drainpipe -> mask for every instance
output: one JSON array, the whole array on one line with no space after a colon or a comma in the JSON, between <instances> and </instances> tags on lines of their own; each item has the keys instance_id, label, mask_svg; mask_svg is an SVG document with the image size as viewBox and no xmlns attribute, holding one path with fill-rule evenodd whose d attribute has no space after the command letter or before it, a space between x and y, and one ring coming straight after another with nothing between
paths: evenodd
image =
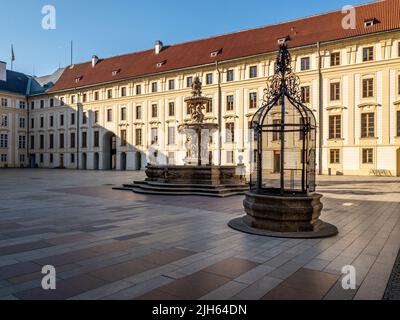
<instances>
[{"instance_id":1,"label":"drainpipe","mask_svg":"<svg viewBox=\"0 0 400 320\"><path fill-rule=\"evenodd\" d=\"M79 169L79 155L80 133L80 105L79 98L81 98L77 95L76 94L77 104L77 115L76 119L77 123L76 124L77 128L76 133L77 131L76 140L76 144L77 142L76 148L77 152L76 161L76 167L78 171ZM75 91L76 92L77 92L76 88Z\"/></svg>"},{"instance_id":2,"label":"drainpipe","mask_svg":"<svg viewBox=\"0 0 400 320\"><path fill-rule=\"evenodd\" d=\"M26 137L26 154L28 163L28 167L30 167L31 162L30 161L30 101L28 97L27 96L26 102L27 100L27 111L26 126L27 130Z\"/></svg>"},{"instance_id":3,"label":"drainpipe","mask_svg":"<svg viewBox=\"0 0 400 320\"><path fill-rule=\"evenodd\" d=\"M319 116L319 133L318 137L319 143L318 154L319 152L318 167L318 175L322 175L323 170L322 167L323 163L322 159L323 133L323 128L324 130L323 121L323 87L322 66L322 60L320 48L320 42L317 42L318 58L318 75L319 97L319 110L318 108Z\"/></svg>"},{"instance_id":4,"label":"drainpipe","mask_svg":"<svg viewBox=\"0 0 400 320\"><path fill-rule=\"evenodd\" d=\"M218 165L221 166L222 164L222 109L221 102L222 98L221 83L221 73L219 69L219 63L220 62L216 61L216 70L218 74L218 145L219 143L218 150Z\"/></svg>"}]
</instances>

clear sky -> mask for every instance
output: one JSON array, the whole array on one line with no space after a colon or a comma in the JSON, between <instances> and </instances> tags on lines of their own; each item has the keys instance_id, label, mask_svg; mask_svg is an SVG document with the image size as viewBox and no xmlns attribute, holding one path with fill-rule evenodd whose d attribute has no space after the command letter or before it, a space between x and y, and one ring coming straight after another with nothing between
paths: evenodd
<instances>
[{"instance_id":1,"label":"clear sky","mask_svg":"<svg viewBox=\"0 0 400 320\"><path fill-rule=\"evenodd\" d=\"M14 70L29 74L42 75L50 73L60 66L70 65L70 41L74 40L74 63L88 61L94 53L101 58L152 48L156 39L162 40L164 44L172 44L286 21L324 12L341 9L345 5L354 5L370 2L369 0L283 0L276 1L264 0L203 0L199 1L187 0L58 0L0 0L1 17L0 22L0 60L7 62L10 69L11 44L13 44L15 55ZM56 8L56 30L42 30L42 7L50 4Z\"/></svg>"}]
</instances>

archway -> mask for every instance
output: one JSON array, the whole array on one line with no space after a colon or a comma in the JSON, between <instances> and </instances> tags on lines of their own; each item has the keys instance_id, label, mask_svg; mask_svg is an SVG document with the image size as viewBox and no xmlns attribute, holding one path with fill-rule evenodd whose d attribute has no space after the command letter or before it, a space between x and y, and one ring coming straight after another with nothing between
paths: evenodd
<instances>
[{"instance_id":1,"label":"archway","mask_svg":"<svg viewBox=\"0 0 400 320\"><path fill-rule=\"evenodd\" d=\"M400 147L397 151L397 176L400 177Z\"/></svg>"},{"instance_id":2,"label":"archway","mask_svg":"<svg viewBox=\"0 0 400 320\"><path fill-rule=\"evenodd\" d=\"M82 170L87 170L87 155L88 154L84 153L82 155Z\"/></svg>"},{"instance_id":3,"label":"archway","mask_svg":"<svg viewBox=\"0 0 400 320\"><path fill-rule=\"evenodd\" d=\"M124 151L122 154L121 152L120 159L120 170L122 171L126 171L126 154Z\"/></svg>"},{"instance_id":4,"label":"archway","mask_svg":"<svg viewBox=\"0 0 400 320\"><path fill-rule=\"evenodd\" d=\"M95 152L97 153L94 153L94 164L93 166L94 170L99 170L99 153Z\"/></svg>"},{"instance_id":5,"label":"archway","mask_svg":"<svg viewBox=\"0 0 400 320\"><path fill-rule=\"evenodd\" d=\"M116 154L117 150L116 145L116 136L113 132L109 131L109 132L105 133L103 137L103 170L115 170L116 168Z\"/></svg>"}]
</instances>

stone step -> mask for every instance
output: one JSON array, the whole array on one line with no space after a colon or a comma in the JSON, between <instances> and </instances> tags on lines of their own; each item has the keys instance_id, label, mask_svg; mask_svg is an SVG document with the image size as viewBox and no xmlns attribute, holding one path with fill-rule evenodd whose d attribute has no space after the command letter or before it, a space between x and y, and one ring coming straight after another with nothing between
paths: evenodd
<instances>
[{"instance_id":1,"label":"stone step","mask_svg":"<svg viewBox=\"0 0 400 320\"><path fill-rule=\"evenodd\" d=\"M213 189L227 188L236 189L248 189L248 185L246 184L239 185L235 184L231 185L232 184L226 185L218 185L196 184L182 184L164 183L148 181L134 181L134 185L129 185L134 187L140 185L151 185L157 187L165 187L184 188L188 188L186 187L192 188Z\"/></svg>"},{"instance_id":2,"label":"stone step","mask_svg":"<svg viewBox=\"0 0 400 320\"><path fill-rule=\"evenodd\" d=\"M245 192L238 192L216 193L205 192L195 191L190 191L192 192L177 190L173 191L169 191L165 190L160 191L149 189L138 188L129 189L135 193L142 194L157 195L178 196L196 196L217 197L222 198L239 195L243 194Z\"/></svg>"}]
</instances>

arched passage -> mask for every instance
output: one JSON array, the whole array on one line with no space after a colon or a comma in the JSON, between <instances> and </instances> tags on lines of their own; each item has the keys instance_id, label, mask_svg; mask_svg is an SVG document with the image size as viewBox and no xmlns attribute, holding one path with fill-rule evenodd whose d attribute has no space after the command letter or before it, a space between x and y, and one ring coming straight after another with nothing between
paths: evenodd
<instances>
[{"instance_id":1,"label":"arched passage","mask_svg":"<svg viewBox=\"0 0 400 320\"><path fill-rule=\"evenodd\" d=\"M115 170L116 168L116 135L112 132L108 131L110 132L105 133L103 137L103 170Z\"/></svg>"}]
</instances>

